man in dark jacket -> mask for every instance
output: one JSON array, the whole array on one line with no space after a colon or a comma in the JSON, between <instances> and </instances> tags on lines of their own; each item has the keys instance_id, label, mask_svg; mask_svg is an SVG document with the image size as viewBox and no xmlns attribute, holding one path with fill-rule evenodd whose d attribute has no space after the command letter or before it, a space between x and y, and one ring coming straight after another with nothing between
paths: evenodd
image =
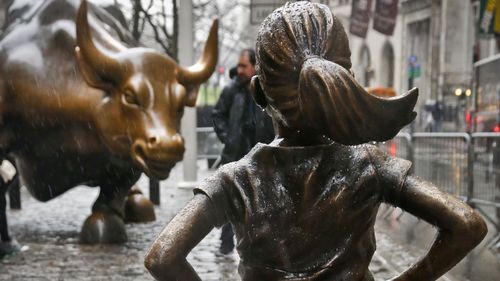
<instances>
[{"instance_id":1,"label":"man in dark jacket","mask_svg":"<svg viewBox=\"0 0 500 281\"><path fill-rule=\"evenodd\" d=\"M250 80L255 74L255 53L253 49L244 49L240 54L237 69L237 75L233 78L229 85L224 88L218 101L213 110L212 114L214 125L214 130L224 146L221 157L221 164L225 164L231 162L239 160L249 152L257 142L268 143L274 139L274 132L271 118L254 102L249 90ZM233 234L232 227L228 224L222 227L220 252L226 254L232 251L234 247Z\"/></svg>"}]
</instances>

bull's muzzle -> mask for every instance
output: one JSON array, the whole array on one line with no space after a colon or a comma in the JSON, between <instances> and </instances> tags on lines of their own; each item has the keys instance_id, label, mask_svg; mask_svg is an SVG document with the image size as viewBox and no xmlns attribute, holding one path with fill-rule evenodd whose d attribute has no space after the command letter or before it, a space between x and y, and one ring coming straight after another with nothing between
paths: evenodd
<instances>
[{"instance_id":1,"label":"bull's muzzle","mask_svg":"<svg viewBox=\"0 0 500 281\"><path fill-rule=\"evenodd\" d=\"M184 149L184 139L179 135L177 134L170 137L162 137L154 136L147 139L148 140L140 139L135 141L131 148L131 155L134 162L150 177L161 179L167 178L173 166L183 158Z\"/></svg>"}]
</instances>

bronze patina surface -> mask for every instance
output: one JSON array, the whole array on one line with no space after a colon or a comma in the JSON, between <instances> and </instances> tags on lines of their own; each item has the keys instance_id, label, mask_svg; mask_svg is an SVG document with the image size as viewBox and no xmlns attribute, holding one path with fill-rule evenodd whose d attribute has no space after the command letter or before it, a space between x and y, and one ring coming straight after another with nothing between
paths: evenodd
<instances>
[{"instance_id":1,"label":"bronze patina surface","mask_svg":"<svg viewBox=\"0 0 500 281\"><path fill-rule=\"evenodd\" d=\"M143 221L154 219L154 214L137 206L141 204L152 210L148 202L143 201L137 192L132 192L130 200L124 203L129 190L143 171L149 176L161 179L167 178L171 169L184 155L184 141L179 132L184 106L195 106L198 86L210 77L216 65L218 52L217 20L212 26L202 56L196 64L190 67L183 67L164 54L149 48L130 47L117 21L100 8L91 5L87 16L87 1L70 0L37 1L19 11L12 9L13 15L9 16L6 29L0 41L0 156L12 155L15 160L23 183L34 197L42 201L50 200L77 185L100 186L100 193L92 209L93 213L84 224L81 237L83 242L94 243L121 242L126 239L123 220Z\"/></svg>"},{"instance_id":2,"label":"bronze patina surface","mask_svg":"<svg viewBox=\"0 0 500 281\"><path fill-rule=\"evenodd\" d=\"M262 24L257 41L257 75L253 80L253 92L255 99L272 117L278 132L275 140L268 145L259 144L241 160L223 166L195 190L195 197L174 218L159 235L146 257L145 264L155 278L162 280L200 280L194 269L186 262L186 257L193 247L214 228L230 222L235 230L240 261L239 272L243 280L302 280L370 281L374 278L367 268L375 250L374 223L379 206L383 202L396 206L435 226L438 234L429 250L419 261L392 280L435 280L458 262L483 239L487 229L484 220L468 205L451 195L444 193L432 184L408 174L411 162L393 157L364 142L388 140L415 118L414 106L418 96L416 88L403 95L387 99L377 97L366 92L351 74L350 52L346 32L327 6L306 1L287 4L273 12Z\"/></svg>"}]
</instances>

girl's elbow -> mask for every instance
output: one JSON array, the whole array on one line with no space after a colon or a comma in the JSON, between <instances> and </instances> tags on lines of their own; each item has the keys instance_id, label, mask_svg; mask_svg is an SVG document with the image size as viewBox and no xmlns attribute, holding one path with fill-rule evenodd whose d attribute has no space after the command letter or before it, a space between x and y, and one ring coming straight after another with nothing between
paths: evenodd
<instances>
[{"instance_id":1,"label":"girl's elbow","mask_svg":"<svg viewBox=\"0 0 500 281\"><path fill-rule=\"evenodd\" d=\"M483 240L486 235L488 231L488 229L485 220L476 212L475 211L473 217L470 222L470 223L473 234L473 238L476 242L476 244L478 244Z\"/></svg>"},{"instance_id":2,"label":"girl's elbow","mask_svg":"<svg viewBox=\"0 0 500 281\"><path fill-rule=\"evenodd\" d=\"M161 259L158 254L154 249L151 249L146 256L144 262L144 264L146 268L153 276L157 276L158 272L161 267L160 261Z\"/></svg>"},{"instance_id":3,"label":"girl's elbow","mask_svg":"<svg viewBox=\"0 0 500 281\"><path fill-rule=\"evenodd\" d=\"M145 257L144 264L147 270L154 276L158 279L165 274L165 269L172 268L172 264L174 263L174 258L170 255L168 251L161 251L153 246L150 250Z\"/></svg>"},{"instance_id":4,"label":"girl's elbow","mask_svg":"<svg viewBox=\"0 0 500 281\"><path fill-rule=\"evenodd\" d=\"M482 217L475 211L472 212L463 218L463 227L461 230L461 235L465 235L470 244L474 246L478 244L483 240L486 235L488 231L486 223Z\"/></svg>"}]
</instances>

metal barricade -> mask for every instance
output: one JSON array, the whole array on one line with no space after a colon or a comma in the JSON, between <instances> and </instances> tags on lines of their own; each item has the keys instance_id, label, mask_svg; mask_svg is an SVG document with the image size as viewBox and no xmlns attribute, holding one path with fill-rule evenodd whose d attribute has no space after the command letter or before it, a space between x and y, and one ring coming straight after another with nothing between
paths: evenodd
<instances>
[{"instance_id":1,"label":"metal barricade","mask_svg":"<svg viewBox=\"0 0 500 281\"><path fill-rule=\"evenodd\" d=\"M415 175L432 182L445 191L465 199L468 198L469 179L468 162L468 152L470 145L470 136L466 133L399 133L395 138L379 145L383 149L391 155L413 161L412 172Z\"/></svg>"},{"instance_id":2,"label":"metal barricade","mask_svg":"<svg viewBox=\"0 0 500 281\"><path fill-rule=\"evenodd\" d=\"M197 144L198 154L198 159L207 159L208 163L208 167L213 167L217 165L217 161L221 154L222 150L224 146L220 141L214 131L213 127L197 127L196 132L197 130L197 136L198 140Z\"/></svg>"},{"instance_id":3,"label":"metal barricade","mask_svg":"<svg viewBox=\"0 0 500 281\"><path fill-rule=\"evenodd\" d=\"M412 144L414 152L414 174L424 179L432 182L444 191L462 198L469 198L469 172L468 168L469 160L470 136L465 133L414 133L412 136Z\"/></svg>"},{"instance_id":4,"label":"metal barricade","mask_svg":"<svg viewBox=\"0 0 500 281\"><path fill-rule=\"evenodd\" d=\"M495 226L496 231L486 245L490 248L496 248L500 247L500 133L474 133L470 136L472 137L471 153L473 160L470 167L473 177L473 183L472 194L470 202L477 210L481 212L483 216Z\"/></svg>"},{"instance_id":5,"label":"metal barricade","mask_svg":"<svg viewBox=\"0 0 500 281\"><path fill-rule=\"evenodd\" d=\"M401 133L391 140L377 145L383 149L391 155L407 159L413 162L413 174L432 182L444 191L459 197L483 214L486 219L495 226L496 230L487 246L492 247L500 243L500 144L500 133L415 133L411 134Z\"/></svg>"},{"instance_id":6,"label":"metal barricade","mask_svg":"<svg viewBox=\"0 0 500 281\"><path fill-rule=\"evenodd\" d=\"M472 169L474 181L474 187L471 201L476 204L490 205L500 209L500 133L475 133L471 135L473 144L473 156L474 160Z\"/></svg>"}]
</instances>

